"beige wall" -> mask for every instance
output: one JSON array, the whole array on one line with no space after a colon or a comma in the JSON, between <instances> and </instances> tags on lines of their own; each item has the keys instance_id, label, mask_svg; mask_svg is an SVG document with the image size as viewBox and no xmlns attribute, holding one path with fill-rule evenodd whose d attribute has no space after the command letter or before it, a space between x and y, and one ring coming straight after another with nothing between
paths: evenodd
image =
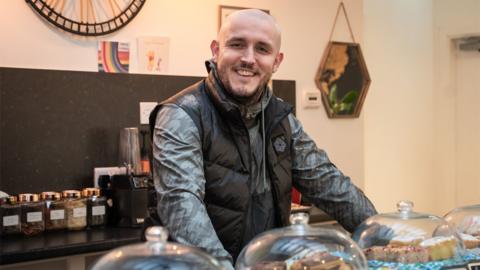
<instances>
[{"instance_id":1,"label":"beige wall","mask_svg":"<svg viewBox=\"0 0 480 270\"><path fill-rule=\"evenodd\" d=\"M370 70L373 80L364 115L365 123L365 188L380 211L394 211L397 200L408 199L415 203L417 211L442 215L458 205L462 189L471 191L469 203L479 203L480 193L478 173L472 173L480 164L478 154L472 154L471 150L479 147L478 141L471 140L471 149L467 149L459 156L458 140L459 123L456 108L466 106L465 101L457 99L456 52L452 39L458 37L480 32L480 2L476 0L428 0L423 1L411 0L394 1L372 0L364 0L364 38L366 58L371 62ZM474 134L478 134L478 122L471 118L467 122L473 129ZM468 179L461 182L459 177L468 162ZM467 79L471 76L479 76L478 70L468 69L471 73L461 78ZM461 83L467 87L472 85L472 81ZM476 66L472 62L468 66Z\"/></svg>"},{"instance_id":2,"label":"beige wall","mask_svg":"<svg viewBox=\"0 0 480 270\"><path fill-rule=\"evenodd\" d=\"M435 0L434 5L434 23L435 27L434 36L434 69L435 79L434 83L435 95L434 100L435 108L434 131L434 141L436 148L434 154L435 193L437 194L436 203L440 212L444 212L455 207L467 204L480 203L480 176L477 171L480 164L480 144L478 140L480 132L479 109L475 101L479 94L480 62L480 54L475 52L461 52L456 49L455 39L472 35L480 36L480 1L474 0L464 0L457 2L446 0Z\"/></svg>"},{"instance_id":3,"label":"beige wall","mask_svg":"<svg viewBox=\"0 0 480 270\"><path fill-rule=\"evenodd\" d=\"M366 46L365 53L370 62L370 71L373 79L365 110L365 172L366 176L365 187L380 211L394 211L398 200L407 199L415 202L415 208L430 212L434 207L431 194L432 180L432 121L433 117L432 90L433 75L432 68L432 1L418 1L414 0L398 1L364 0L364 39Z\"/></svg>"},{"instance_id":4,"label":"beige wall","mask_svg":"<svg viewBox=\"0 0 480 270\"><path fill-rule=\"evenodd\" d=\"M270 10L272 15L277 18L283 30L283 49L286 58L274 78L295 80L297 88L297 114L307 131L320 147L326 149L330 157L346 174L351 176L358 185L363 186L364 171L363 152L363 119L337 120L328 120L322 107L315 109L303 109L301 99L305 91L317 91L314 82L314 77L328 39L339 1L335 0L243 0L227 1L201 0L148 0L141 12L132 22L119 32L101 39L131 42L131 54L135 55L136 51L135 37L149 35L170 36L170 59L169 74L205 76L203 61L210 57L209 43L216 36L218 12L218 4L261 8ZM96 54L98 40L71 37L53 29L32 12L25 2L20 0L2 0L2 7L0 11L0 30L2 41L0 45L0 66L13 67L91 71L97 71ZM346 0L345 3L356 39L362 41L362 0ZM341 16L334 34L334 39L349 41L348 29L345 24L345 19ZM131 57L131 71L136 72L136 59Z\"/></svg>"},{"instance_id":5,"label":"beige wall","mask_svg":"<svg viewBox=\"0 0 480 270\"><path fill-rule=\"evenodd\" d=\"M453 68L451 39L470 33L480 33L479 0L394 0L352 0L344 1L357 39L361 42L372 82L360 119L328 120L322 108L316 109L303 109L301 100L305 91L316 91L313 79L325 47L339 0L247 0L243 1L149 0L138 17L118 33L102 38L108 40L131 41L131 54L136 54L135 37L149 35L169 36L171 41L169 74L204 76L203 61L210 57L209 44L217 30L217 8L218 4L256 7L270 10L272 15L277 18L283 29L283 47L286 57L275 78L296 80L297 86L297 114L307 131L322 148L326 149L333 161L358 184L362 186L380 211L393 211L398 200L409 199L415 202L418 211L442 214L456 205L452 192L455 188L456 167L451 165L455 159L455 79ZM96 71L96 39L73 38L53 30L32 13L23 0L3 0L0 12L0 66L33 68ZM334 39L349 41L345 20L341 16ZM131 61L132 73L137 68L134 56Z\"/></svg>"}]
</instances>

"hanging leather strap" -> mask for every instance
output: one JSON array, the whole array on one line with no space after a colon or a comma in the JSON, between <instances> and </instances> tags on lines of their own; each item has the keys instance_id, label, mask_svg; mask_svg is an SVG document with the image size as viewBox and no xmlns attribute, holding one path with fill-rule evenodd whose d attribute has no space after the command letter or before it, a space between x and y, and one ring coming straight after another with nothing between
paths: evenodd
<instances>
[{"instance_id":1,"label":"hanging leather strap","mask_svg":"<svg viewBox=\"0 0 480 270\"><path fill-rule=\"evenodd\" d=\"M346 11L343 1L341 1L338 6L336 14L329 38L329 42L330 41L332 40L332 36L335 29L336 24L340 10L342 10L345 16L346 20L350 33L353 43L356 43L355 40L354 36Z\"/></svg>"}]
</instances>

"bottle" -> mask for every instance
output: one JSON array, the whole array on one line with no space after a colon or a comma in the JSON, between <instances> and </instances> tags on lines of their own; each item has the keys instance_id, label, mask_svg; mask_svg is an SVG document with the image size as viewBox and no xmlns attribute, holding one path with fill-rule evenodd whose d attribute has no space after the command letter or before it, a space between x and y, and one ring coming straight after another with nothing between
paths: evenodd
<instances>
[{"instance_id":1,"label":"bottle","mask_svg":"<svg viewBox=\"0 0 480 270\"><path fill-rule=\"evenodd\" d=\"M39 198L38 194L25 193L23 194L19 194L18 196L21 206L21 230L23 234L28 236L37 234L42 233L45 229L44 214L45 216L45 205Z\"/></svg>"},{"instance_id":2,"label":"bottle","mask_svg":"<svg viewBox=\"0 0 480 270\"><path fill-rule=\"evenodd\" d=\"M0 220L1 224L0 235L2 236L12 234L21 234L21 225L20 221L21 213L21 207L17 200L17 196L11 196L5 197L0 199Z\"/></svg>"},{"instance_id":3,"label":"bottle","mask_svg":"<svg viewBox=\"0 0 480 270\"><path fill-rule=\"evenodd\" d=\"M60 193L56 192L42 192L40 196L42 200L45 204L45 230L49 231L52 230L58 230L67 228L67 221L65 211L65 202L62 198Z\"/></svg>"},{"instance_id":4,"label":"bottle","mask_svg":"<svg viewBox=\"0 0 480 270\"><path fill-rule=\"evenodd\" d=\"M72 230L81 230L87 227L87 203L86 199L81 197L80 191L76 190L65 190L61 192L65 202L65 206L67 221L67 229Z\"/></svg>"},{"instance_id":5,"label":"bottle","mask_svg":"<svg viewBox=\"0 0 480 270\"><path fill-rule=\"evenodd\" d=\"M106 197L100 195L100 189L96 188L84 188L82 191L82 197L87 199L87 227L97 227L104 226L107 220L106 213L107 205L107 201Z\"/></svg>"}]
</instances>

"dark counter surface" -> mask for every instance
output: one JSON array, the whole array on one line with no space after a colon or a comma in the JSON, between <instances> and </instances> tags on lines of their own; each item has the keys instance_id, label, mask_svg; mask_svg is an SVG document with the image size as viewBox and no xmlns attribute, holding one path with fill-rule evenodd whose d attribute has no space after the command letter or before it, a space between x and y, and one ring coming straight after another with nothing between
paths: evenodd
<instances>
[{"instance_id":1,"label":"dark counter surface","mask_svg":"<svg viewBox=\"0 0 480 270\"><path fill-rule=\"evenodd\" d=\"M1 238L0 247L0 265L44 259L95 252L106 251L124 245L140 242L141 232L141 228L127 228L107 227L105 228L91 229L80 231L58 231L46 232L42 234L28 237L21 235L13 235ZM320 223L333 220L328 215L316 207L310 208L310 223Z\"/></svg>"},{"instance_id":2,"label":"dark counter surface","mask_svg":"<svg viewBox=\"0 0 480 270\"><path fill-rule=\"evenodd\" d=\"M43 259L86 253L105 251L124 245L140 242L141 228L125 228L107 227L101 228L78 231L69 231L47 232L39 235L27 237L20 235L12 235L0 238L0 265Z\"/></svg>"}]
</instances>

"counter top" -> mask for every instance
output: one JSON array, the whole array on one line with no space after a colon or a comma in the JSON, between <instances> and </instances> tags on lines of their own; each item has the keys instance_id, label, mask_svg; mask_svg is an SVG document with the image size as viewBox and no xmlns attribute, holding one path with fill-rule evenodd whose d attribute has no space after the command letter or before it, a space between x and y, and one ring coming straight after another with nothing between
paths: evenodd
<instances>
[{"instance_id":1,"label":"counter top","mask_svg":"<svg viewBox=\"0 0 480 270\"><path fill-rule=\"evenodd\" d=\"M87 253L104 251L124 245L140 242L141 232L141 228L127 228L108 227L79 231L58 231L46 232L42 234L28 237L21 235L13 235L2 238L0 244L0 265L66 256ZM318 208L312 207L310 211L310 223L320 223L333 220Z\"/></svg>"},{"instance_id":2,"label":"counter top","mask_svg":"<svg viewBox=\"0 0 480 270\"><path fill-rule=\"evenodd\" d=\"M0 249L0 265L43 259L73 255L77 255L83 253L97 252L104 251L124 245L140 242L141 232L141 228L125 228L107 227L105 228L99 228L80 231L69 231L47 232L39 235L27 237L20 235L13 235L1 238Z\"/></svg>"}]
</instances>

